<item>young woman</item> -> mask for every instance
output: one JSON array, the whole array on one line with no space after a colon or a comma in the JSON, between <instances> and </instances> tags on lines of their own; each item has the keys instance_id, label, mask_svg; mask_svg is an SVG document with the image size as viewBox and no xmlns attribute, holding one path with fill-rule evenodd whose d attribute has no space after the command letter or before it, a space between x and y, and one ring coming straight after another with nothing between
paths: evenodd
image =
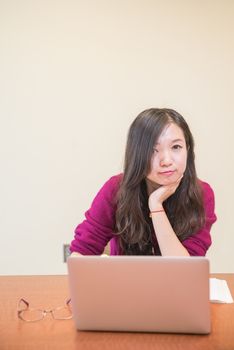
<instances>
[{"instance_id":1,"label":"young woman","mask_svg":"<svg viewBox=\"0 0 234 350\"><path fill-rule=\"evenodd\" d=\"M103 186L93 201L91 207L85 214L86 219L75 229L75 237L71 244L70 250L84 255L97 255L102 254L106 245L110 240L110 255L137 255L204 256L211 243L210 229L216 218L214 211L214 195L210 186L197 178L194 160L194 141L188 125L182 116L172 109L163 109L153 108L144 111L137 116L129 130L126 148L124 169L123 173L112 177Z\"/></svg>"}]
</instances>

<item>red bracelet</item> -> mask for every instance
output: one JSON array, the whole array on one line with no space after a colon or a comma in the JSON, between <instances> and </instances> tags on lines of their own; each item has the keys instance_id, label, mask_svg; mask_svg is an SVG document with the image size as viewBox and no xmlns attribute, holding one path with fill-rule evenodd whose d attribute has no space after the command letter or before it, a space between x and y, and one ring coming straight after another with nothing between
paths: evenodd
<instances>
[{"instance_id":1,"label":"red bracelet","mask_svg":"<svg viewBox=\"0 0 234 350\"><path fill-rule=\"evenodd\" d=\"M164 209L160 209L160 210L151 211L149 215L149 217L153 217L152 216L153 213L164 212Z\"/></svg>"}]
</instances>

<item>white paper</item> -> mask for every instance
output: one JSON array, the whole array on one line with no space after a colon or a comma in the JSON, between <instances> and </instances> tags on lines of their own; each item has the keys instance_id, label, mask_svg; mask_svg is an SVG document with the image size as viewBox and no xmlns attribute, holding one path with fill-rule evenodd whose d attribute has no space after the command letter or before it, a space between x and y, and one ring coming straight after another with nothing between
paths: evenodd
<instances>
[{"instance_id":1,"label":"white paper","mask_svg":"<svg viewBox=\"0 0 234 350\"><path fill-rule=\"evenodd\" d=\"M223 280L215 278L210 278L210 301L214 303L233 303L233 299L231 294L227 283L226 280Z\"/></svg>"}]
</instances>

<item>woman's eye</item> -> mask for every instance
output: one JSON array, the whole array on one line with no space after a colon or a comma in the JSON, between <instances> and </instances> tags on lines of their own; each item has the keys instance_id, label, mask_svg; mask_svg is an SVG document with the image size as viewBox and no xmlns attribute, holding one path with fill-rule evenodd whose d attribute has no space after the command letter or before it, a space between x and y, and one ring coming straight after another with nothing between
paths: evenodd
<instances>
[{"instance_id":1,"label":"woman's eye","mask_svg":"<svg viewBox=\"0 0 234 350\"><path fill-rule=\"evenodd\" d=\"M176 150L182 149L182 146L180 145L174 145L172 148Z\"/></svg>"},{"instance_id":2,"label":"woman's eye","mask_svg":"<svg viewBox=\"0 0 234 350\"><path fill-rule=\"evenodd\" d=\"M154 154L159 152L158 151L156 148L155 148L153 148L153 152Z\"/></svg>"}]
</instances>

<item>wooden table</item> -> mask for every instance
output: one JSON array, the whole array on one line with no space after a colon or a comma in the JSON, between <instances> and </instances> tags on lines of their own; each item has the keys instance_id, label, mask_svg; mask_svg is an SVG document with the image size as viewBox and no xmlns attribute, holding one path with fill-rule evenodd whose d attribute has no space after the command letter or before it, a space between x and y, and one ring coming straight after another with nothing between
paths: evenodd
<instances>
[{"instance_id":1,"label":"wooden table","mask_svg":"<svg viewBox=\"0 0 234 350\"><path fill-rule=\"evenodd\" d=\"M0 350L30 350L37 349L44 350L53 349L80 350L105 349L112 350L145 349L149 350L154 349L172 350L176 349L197 350L234 350L234 304L211 304L212 326L212 333L208 335L155 334L141 333L88 332L76 331L72 320L61 321L57 320L53 320L49 313L44 320L33 323L25 323L17 318L16 307L18 299L22 296L29 301L31 307L47 309L63 305L64 300L68 297L68 289L67 276L0 276ZM234 274L216 274L211 277L226 279L233 296L234 294Z\"/></svg>"}]
</instances>

